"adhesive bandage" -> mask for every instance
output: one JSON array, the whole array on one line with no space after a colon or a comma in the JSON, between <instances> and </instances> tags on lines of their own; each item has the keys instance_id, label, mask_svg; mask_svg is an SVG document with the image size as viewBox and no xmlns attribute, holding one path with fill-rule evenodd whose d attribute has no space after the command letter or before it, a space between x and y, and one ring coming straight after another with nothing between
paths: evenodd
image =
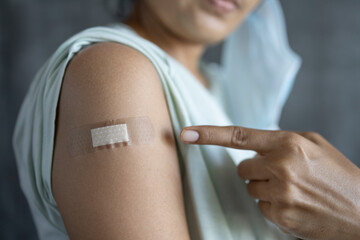
<instances>
[{"instance_id":1,"label":"adhesive bandage","mask_svg":"<svg viewBox=\"0 0 360 240\"><path fill-rule=\"evenodd\" d=\"M148 117L131 117L127 118L112 120L90 124L72 129L68 137L68 148L71 157L74 157L95 151L114 148L140 144L148 144L154 139L154 130L151 121Z\"/></svg>"}]
</instances>

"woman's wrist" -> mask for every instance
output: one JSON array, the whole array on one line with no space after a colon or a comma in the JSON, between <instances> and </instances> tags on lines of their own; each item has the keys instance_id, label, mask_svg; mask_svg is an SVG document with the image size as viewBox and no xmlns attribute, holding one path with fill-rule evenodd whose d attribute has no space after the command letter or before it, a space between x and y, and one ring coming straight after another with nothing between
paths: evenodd
<instances>
[{"instance_id":1,"label":"woman's wrist","mask_svg":"<svg viewBox=\"0 0 360 240\"><path fill-rule=\"evenodd\" d=\"M357 223L355 227L354 231L356 234L356 239L360 239L360 168L358 168L357 174L356 183L355 185L357 186L355 190L357 193L357 199L355 200L355 204L357 209L356 214L357 218L356 216Z\"/></svg>"},{"instance_id":2,"label":"woman's wrist","mask_svg":"<svg viewBox=\"0 0 360 240\"><path fill-rule=\"evenodd\" d=\"M338 239L344 239L355 240L360 239L360 168L357 168L357 170L354 177L355 180L353 184L354 188L353 189L354 193L353 206L352 216L351 218L352 220L350 225L349 223L349 227L350 228L345 231L344 230L341 237L340 235Z\"/></svg>"}]
</instances>

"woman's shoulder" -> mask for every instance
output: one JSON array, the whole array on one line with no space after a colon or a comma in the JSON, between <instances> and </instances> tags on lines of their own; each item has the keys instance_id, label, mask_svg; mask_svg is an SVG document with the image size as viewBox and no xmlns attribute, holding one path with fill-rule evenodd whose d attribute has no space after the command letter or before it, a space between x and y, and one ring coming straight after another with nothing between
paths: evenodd
<instances>
[{"instance_id":1,"label":"woman's shoulder","mask_svg":"<svg viewBox=\"0 0 360 240\"><path fill-rule=\"evenodd\" d=\"M62 94L66 95L65 99L73 98L74 103L83 99L87 99L89 103L95 101L99 104L99 109L106 109L100 106L109 106L124 105L122 108L136 108L140 105L146 102L146 98L151 94L161 94L161 84L156 70L150 60L140 52L126 45L116 42L100 42L87 47L76 54L69 62L65 71L62 85ZM86 109L93 109L94 105L87 105L77 110ZM133 101L123 104L124 100L131 97ZM70 109L75 106L69 106Z\"/></svg>"},{"instance_id":2,"label":"woman's shoulder","mask_svg":"<svg viewBox=\"0 0 360 240\"><path fill-rule=\"evenodd\" d=\"M63 73L65 80L67 75L72 74L88 74L90 71L97 76L100 74L106 78L108 85L120 83L118 78L115 82L110 82L115 73L118 76L122 76L121 80L124 81L130 77L124 77L136 74L146 76L154 76L151 78L158 78L159 72L168 68L166 54L161 49L151 42L143 38L125 24L119 23L109 25L92 27L84 30L74 35L62 44L53 55L50 62L51 66L58 66L63 65L65 70ZM139 84L135 80L126 84ZM82 78L80 77L74 81L80 82ZM52 64L60 61L63 64ZM148 77L146 81L151 81Z\"/></svg>"},{"instance_id":3,"label":"woman's shoulder","mask_svg":"<svg viewBox=\"0 0 360 240\"><path fill-rule=\"evenodd\" d=\"M120 42L103 41L105 42L100 42L94 43L79 51L71 58L67 65L64 75L73 74L87 74L90 72L98 77L101 72L101 78L105 78L110 79L114 77L109 76L115 72L119 75L124 75L133 74L132 70L136 70L134 72L139 74L140 72L148 74L149 72L153 71L152 63L145 55L133 48ZM109 84L112 82L106 82Z\"/></svg>"},{"instance_id":4,"label":"woman's shoulder","mask_svg":"<svg viewBox=\"0 0 360 240\"><path fill-rule=\"evenodd\" d=\"M148 93L155 93L161 96L162 87L158 72L158 65L163 66L152 51L146 40L137 35L136 33L124 24L119 24L97 27L93 27L85 30L74 36L74 39L69 50L72 55L68 60L63 76L62 89L64 94L73 94L76 88L76 98L82 94L88 96L95 96L95 94L106 94L103 96L97 96L113 102L103 102L103 104L121 104L115 98L129 94L137 98L137 103L141 103L143 98L147 97L147 94L135 94L145 88Z\"/></svg>"},{"instance_id":5,"label":"woman's shoulder","mask_svg":"<svg viewBox=\"0 0 360 240\"><path fill-rule=\"evenodd\" d=\"M166 55L163 50L158 47L158 46L139 35L138 33L129 26L125 24L119 22L100 26L94 26L83 30L75 34L69 38L61 44L54 55L62 55L61 53L65 50L72 59L72 56L90 45L110 42L114 43L118 43L117 47L120 48L120 44L127 46L141 53L146 57L153 62L164 59Z\"/></svg>"}]
</instances>

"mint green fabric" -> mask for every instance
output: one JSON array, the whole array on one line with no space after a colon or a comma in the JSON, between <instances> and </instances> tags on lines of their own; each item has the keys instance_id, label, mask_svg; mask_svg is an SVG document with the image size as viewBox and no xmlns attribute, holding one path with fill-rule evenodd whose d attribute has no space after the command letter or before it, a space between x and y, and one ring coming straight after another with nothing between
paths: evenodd
<instances>
[{"instance_id":1,"label":"mint green fabric","mask_svg":"<svg viewBox=\"0 0 360 240\"><path fill-rule=\"evenodd\" d=\"M126 25L119 23L87 29L73 36L61 45L37 73L26 96L17 120L13 141L21 187L27 199L36 224L40 239L68 239L64 225L51 191L51 173L56 111L63 76L67 64L75 54L91 44L111 41L127 45L142 53L152 62L158 73L166 98L176 139L183 186L188 226L192 239L216 240L221 239L288 239L277 228L267 222L258 210L256 203L247 193L245 183L237 176L236 165L243 159L253 156L253 152L213 146L186 145L180 141L179 134L182 128L186 126L207 124L212 125L241 125L254 128L271 129L277 128L280 112L289 92L300 63L299 59L288 47L280 6L276 0L270 0L263 2L244 24L240 27L225 41L222 58L223 66L202 62L201 69L210 82L210 89L205 88L185 67L154 44L142 38Z\"/></svg>"}]
</instances>

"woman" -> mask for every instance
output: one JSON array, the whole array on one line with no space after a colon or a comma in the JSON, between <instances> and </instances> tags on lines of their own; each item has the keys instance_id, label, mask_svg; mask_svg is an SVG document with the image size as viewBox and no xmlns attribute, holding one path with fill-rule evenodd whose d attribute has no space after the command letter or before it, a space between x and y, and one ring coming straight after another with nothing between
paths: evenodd
<instances>
[{"instance_id":1,"label":"woman","mask_svg":"<svg viewBox=\"0 0 360 240\"><path fill-rule=\"evenodd\" d=\"M299 59L288 47L280 6L276 0L249 0L245 1L221 0L137 0L129 18L123 23L91 28L75 35L60 46L37 74L22 107L17 122L13 140L22 188L28 200L41 239L273 239L288 238L265 220L255 203L246 190L246 185L238 178L235 165L253 153L210 146L185 145L179 140L180 128L191 125L238 125L266 129L276 129L281 110L299 66ZM203 62L201 56L206 47L223 40L224 44L221 67ZM115 142L109 136L115 128L120 131ZM102 139L95 134L101 131L110 133Z\"/></svg>"}]
</instances>

